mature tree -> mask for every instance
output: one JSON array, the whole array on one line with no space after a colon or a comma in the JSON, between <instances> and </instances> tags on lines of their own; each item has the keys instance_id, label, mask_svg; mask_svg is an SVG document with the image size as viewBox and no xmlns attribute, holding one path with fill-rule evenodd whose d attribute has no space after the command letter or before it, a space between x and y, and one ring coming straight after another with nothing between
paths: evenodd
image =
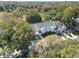
<instances>
[{"instance_id":1,"label":"mature tree","mask_svg":"<svg viewBox=\"0 0 79 59\"><path fill-rule=\"evenodd\" d=\"M66 23L72 28L73 28L73 22L74 22L72 18L73 16L73 18L77 16L79 13L78 9L79 11L79 7L77 6L68 6L68 7L64 9L62 19L61 20Z\"/></svg>"},{"instance_id":2,"label":"mature tree","mask_svg":"<svg viewBox=\"0 0 79 59\"><path fill-rule=\"evenodd\" d=\"M25 22L21 22L15 26L15 30L14 34L13 34L11 39L12 39L15 45L15 47L19 47L25 49L27 48L30 43L30 41L35 40L34 34L33 33L29 24ZM17 28L17 26L18 26L18 27ZM16 46L16 44L17 44L17 45Z\"/></svg>"},{"instance_id":3,"label":"mature tree","mask_svg":"<svg viewBox=\"0 0 79 59\"><path fill-rule=\"evenodd\" d=\"M61 53L61 57L67 58L65 57L71 58L75 57L78 58L79 56L79 51L78 53L79 47L79 45L71 45L70 47L62 49Z\"/></svg>"},{"instance_id":4,"label":"mature tree","mask_svg":"<svg viewBox=\"0 0 79 59\"><path fill-rule=\"evenodd\" d=\"M2 28L3 31L3 33L0 35L0 44L1 44L1 46L2 46L3 50L7 50L6 52L9 52L12 53L13 50L17 48L20 48L20 49L27 49L29 44L30 44L30 41L35 40L35 37L32 31L30 25L28 23L21 20L20 21L17 18L16 21L13 21L13 23L10 23L8 20L2 20L2 21L0 21L0 28ZM7 49L8 49L8 50ZM10 49L10 50L9 50ZM5 52L5 51L4 52Z\"/></svg>"},{"instance_id":5,"label":"mature tree","mask_svg":"<svg viewBox=\"0 0 79 59\"><path fill-rule=\"evenodd\" d=\"M35 23L43 21L42 20L40 14L34 11L28 11L29 15L27 16L26 21L28 21L30 23Z\"/></svg>"},{"instance_id":6,"label":"mature tree","mask_svg":"<svg viewBox=\"0 0 79 59\"><path fill-rule=\"evenodd\" d=\"M79 55L78 51L79 47L78 44L79 46L79 42L75 40L72 40L68 39L64 41L58 38L57 37L56 39L56 35L54 39L54 36L50 37L47 37L49 38L42 39L42 42L41 40L36 43L37 44L36 47L37 47L35 51L37 53L31 53L33 54L32 57L37 57L48 58L52 58L61 57L59 58L64 57L66 58L67 57L79 57L78 53ZM58 41L57 39L58 39L60 40ZM33 51L32 50L32 52L33 52ZM78 54L75 54L76 53Z\"/></svg>"},{"instance_id":7,"label":"mature tree","mask_svg":"<svg viewBox=\"0 0 79 59\"><path fill-rule=\"evenodd\" d=\"M3 55L4 55L4 57L6 52L10 52L11 53L13 49L12 44L13 46L11 38L12 36L13 30L11 25L7 22L3 20L1 21L0 22L0 27L3 31L2 30L2 34L0 34L0 44L4 52ZM8 49L11 48L10 50ZM7 50L9 51L6 51Z\"/></svg>"}]
</instances>

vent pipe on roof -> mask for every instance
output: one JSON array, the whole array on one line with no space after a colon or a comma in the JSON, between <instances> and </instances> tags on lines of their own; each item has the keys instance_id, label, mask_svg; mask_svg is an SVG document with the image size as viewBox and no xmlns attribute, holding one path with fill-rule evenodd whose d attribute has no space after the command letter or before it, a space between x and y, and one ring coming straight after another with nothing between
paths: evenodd
<instances>
[{"instance_id":1,"label":"vent pipe on roof","mask_svg":"<svg viewBox=\"0 0 79 59\"><path fill-rule=\"evenodd\" d=\"M74 17L71 18L74 20Z\"/></svg>"}]
</instances>

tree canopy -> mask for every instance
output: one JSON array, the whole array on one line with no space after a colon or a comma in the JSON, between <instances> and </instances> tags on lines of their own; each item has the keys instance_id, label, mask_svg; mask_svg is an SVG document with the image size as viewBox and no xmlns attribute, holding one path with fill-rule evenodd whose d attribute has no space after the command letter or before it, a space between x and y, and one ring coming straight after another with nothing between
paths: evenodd
<instances>
[{"instance_id":1,"label":"tree canopy","mask_svg":"<svg viewBox=\"0 0 79 59\"><path fill-rule=\"evenodd\" d=\"M26 22L27 21L30 23L37 23L42 21L42 19L39 13L38 13L34 11L28 11L28 15L29 14L26 18Z\"/></svg>"}]
</instances>

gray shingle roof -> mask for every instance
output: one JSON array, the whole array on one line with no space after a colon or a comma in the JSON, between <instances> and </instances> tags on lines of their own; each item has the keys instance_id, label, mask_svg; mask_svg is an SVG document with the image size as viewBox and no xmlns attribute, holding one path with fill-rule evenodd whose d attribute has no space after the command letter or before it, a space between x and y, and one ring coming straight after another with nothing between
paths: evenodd
<instances>
[{"instance_id":1,"label":"gray shingle roof","mask_svg":"<svg viewBox=\"0 0 79 59\"><path fill-rule=\"evenodd\" d=\"M79 23L79 18L76 18L75 21Z\"/></svg>"},{"instance_id":2,"label":"gray shingle roof","mask_svg":"<svg viewBox=\"0 0 79 59\"><path fill-rule=\"evenodd\" d=\"M59 21L50 21L52 22L48 21L50 22L38 23L32 24L32 28L34 32L36 32L40 30L40 28L44 28L48 29L52 26L56 27L56 26L60 28L61 28L63 24Z\"/></svg>"}]
</instances>

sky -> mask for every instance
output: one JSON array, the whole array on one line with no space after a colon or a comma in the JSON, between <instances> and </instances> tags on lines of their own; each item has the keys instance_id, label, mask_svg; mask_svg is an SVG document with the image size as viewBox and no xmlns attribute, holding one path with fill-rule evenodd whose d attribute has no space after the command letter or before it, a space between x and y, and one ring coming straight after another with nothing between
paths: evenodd
<instances>
[{"instance_id":1,"label":"sky","mask_svg":"<svg viewBox=\"0 0 79 59\"><path fill-rule=\"evenodd\" d=\"M79 1L79 0L0 0L1 1Z\"/></svg>"}]
</instances>

